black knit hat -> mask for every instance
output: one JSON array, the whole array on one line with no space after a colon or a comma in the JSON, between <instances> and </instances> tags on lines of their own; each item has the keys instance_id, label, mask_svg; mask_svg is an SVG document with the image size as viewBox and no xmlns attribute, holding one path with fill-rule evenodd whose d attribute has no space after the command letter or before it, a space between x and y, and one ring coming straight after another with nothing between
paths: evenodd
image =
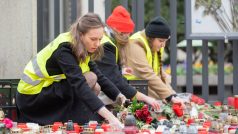
<instances>
[{"instance_id":1,"label":"black knit hat","mask_svg":"<svg viewBox=\"0 0 238 134\"><path fill-rule=\"evenodd\" d=\"M164 38L168 39L170 36L170 29L165 19L159 16L157 17L156 17L150 21L147 25L145 29L146 36L152 38Z\"/></svg>"}]
</instances>

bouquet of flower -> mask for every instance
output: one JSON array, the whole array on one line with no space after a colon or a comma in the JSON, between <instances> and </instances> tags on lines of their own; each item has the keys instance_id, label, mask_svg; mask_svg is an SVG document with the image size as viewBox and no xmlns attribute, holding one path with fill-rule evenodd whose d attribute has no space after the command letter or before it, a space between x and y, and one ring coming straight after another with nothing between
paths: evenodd
<instances>
[{"instance_id":1,"label":"bouquet of flower","mask_svg":"<svg viewBox=\"0 0 238 134\"><path fill-rule=\"evenodd\" d=\"M169 104L164 104L162 103L160 111L154 111L153 108L142 102L138 102L135 98L128 107L124 108L119 108L119 119L124 123L126 115L129 113L133 113L131 114L135 116L136 122L137 127L142 128L142 126L146 125L150 125L156 128L160 119L175 119L182 116L183 114L183 112L181 106L177 104L175 105L174 103L173 105Z\"/></svg>"}]
</instances>

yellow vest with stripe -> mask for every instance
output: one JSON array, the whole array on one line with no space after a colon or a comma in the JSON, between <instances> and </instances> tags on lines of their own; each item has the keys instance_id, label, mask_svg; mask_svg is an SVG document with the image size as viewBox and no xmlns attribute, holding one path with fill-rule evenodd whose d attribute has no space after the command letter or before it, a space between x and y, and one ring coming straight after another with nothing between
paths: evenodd
<instances>
[{"instance_id":1,"label":"yellow vest with stripe","mask_svg":"<svg viewBox=\"0 0 238 134\"><path fill-rule=\"evenodd\" d=\"M116 60L116 64L118 61L118 49L115 43L114 44L108 36L104 34L102 39L100 43L101 44L103 45L104 43L108 42L116 48L116 58L115 56Z\"/></svg>"},{"instance_id":2,"label":"yellow vest with stripe","mask_svg":"<svg viewBox=\"0 0 238 134\"><path fill-rule=\"evenodd\" d=\"M130 37L130 40L137 40L143 43L144 47L145 45L146 57L147 59L149 64L157 75L158 75L160 67L159 66L158 53L156 52L155 51L153 55L147 39L143 37L140 31L138 32L134 34ZM128 80L140 80L140 78L136 77L138 76L132 75L124 75L127 79ZM164 49L165 48L162 48L160 49L161 55L162 56Z\"/></svg>"},{"instance_id":3,"label":"yellow vest with stripe","mask_svg":"<svg viewBox=\"0 0 238 134\"><path fill-rule=\"evenodd\" d=\"M47 87L53 83L54 82L58 82L63 79L66 79L66 76L63 74L61 74L50 76L49 75L46 68L46 64L47 60L51 57L52 53L57 49L60 44L64 42L68 42L72 43L72 38L69 32L60 34L55 40L54 40L50 43L35 56L27 65L24 70L23 75L18 85L17 89L19 93L26 94L36 94L40 93L43 87ZM81 69L83 74L84 73L91 70L88 65L88 64L90 60L90 56L89 58L88 56L84 62L80 62L79 66Z\"/></svg>"}]
</instances>

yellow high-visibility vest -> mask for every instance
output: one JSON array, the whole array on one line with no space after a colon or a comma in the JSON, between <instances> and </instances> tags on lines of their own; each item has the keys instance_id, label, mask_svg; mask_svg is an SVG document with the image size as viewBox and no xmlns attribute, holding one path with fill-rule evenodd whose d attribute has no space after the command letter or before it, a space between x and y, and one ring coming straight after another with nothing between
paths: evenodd
<instances>
[{"instance_id":1,"label":"yellow high-visibility vest","mask_svg":"<svg viewBox=\"0 0 238 134\"><path fill-rule=\"evenodd\" d=\"M102 39L100 43L101 44L103 45L104 43L108 42L115 47L116 51L116 58L115 56L116 60L116 64L118 61L118 49L115 43L114 44L108 36L104 34Z\"/></svg>"},{"instance_id":2,"label":"yellow high-visibility vest","mask_svg":"<svg viewBox=\"0 0 238 134\"><path fill-rule=\"evenodd\" d=\"M26 94L36 94L40 93L43 87L47 87L53 83L54 82L58 82L63 79L66 79L66 76L63 74L61 74L50 76L49 75L46 68L46 63L53 53L58 47L61 43L66 42L72 43L72 38L69 32L60 34L55 40L54 40L50 43L35 56L26 66L24 70L23 75L18 85L17 89L19 93ZM80 62L79 65L83 73L84 73L91 70L90 69L88 65L90 59L89 55L84 62Z\"/></svg>"},{"instance_id":3,"label":"yellow high-visibility vest","mask_svg":"<svg viewBox=\"0 0 238 134\"><path fill-rule=\"evenodd\" d=\"M159 66L158 54L159 53L155 52L154 53L152 56L152 52L151 50L147 39L143 37L140 31L134 34L130 37L130 40L138 40L142 42L145 47L146 53L146 57L150 66L153 68L154 72L158 75L160 67ZM124 75L127 79L128 80L138 80L141 78L136 77L138 76L132 75ZM160 49L161 55L163 55L164 48L162 48ZM131 45L130 43L129 45Z\"/></svg>"}]
</instances>

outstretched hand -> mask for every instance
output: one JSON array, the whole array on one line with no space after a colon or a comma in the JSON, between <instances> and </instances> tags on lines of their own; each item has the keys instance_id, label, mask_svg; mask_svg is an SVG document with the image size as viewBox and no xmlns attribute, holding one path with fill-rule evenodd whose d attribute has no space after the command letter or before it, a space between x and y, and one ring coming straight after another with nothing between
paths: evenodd
<instances>
[{"instance_id":1,"label":"outstretched hand","mask_svg":"<svg viewBox=\"0 0 238 134\"><path fill-rule=\"evenodd\" d=\"M108 120L110 125L114 128L114 129L119 130L123 129L124 126L123 125L117 118L112 118Z\"/></svg>"},{"instance_id":2,"label":"outstretched hand","mask_svg":"<svg viewBox=\"0 0 238 134\"><path fill-rule=\"evenodd\" d=\"M172 97L171 102L173 103L177 103L181 104L182 108L185 109L185 101L182 99L178 97Z\"/></svg>"},{"instance_id":3,"label":"outstretched hand","mask_svg":"<svg viewBox=\"0 0 238 134\"><path fill-rule=\"evenodd\" d=\"M152 106L155 111L159 111L160 107L160 105L159 101L153 98L149 97L145 100L146 103Z\"/></svg>"},{"instance_id":4,"label":"outstretched hand","mask_svg":"<svg viewBox=\"0 0 238 134\"><path fill-rule=\"evenodd\" d=\"M124 95L120 93L116 98L116 103L119 105L123 105L127 99Z\"/></svg>"}]
</instances>

